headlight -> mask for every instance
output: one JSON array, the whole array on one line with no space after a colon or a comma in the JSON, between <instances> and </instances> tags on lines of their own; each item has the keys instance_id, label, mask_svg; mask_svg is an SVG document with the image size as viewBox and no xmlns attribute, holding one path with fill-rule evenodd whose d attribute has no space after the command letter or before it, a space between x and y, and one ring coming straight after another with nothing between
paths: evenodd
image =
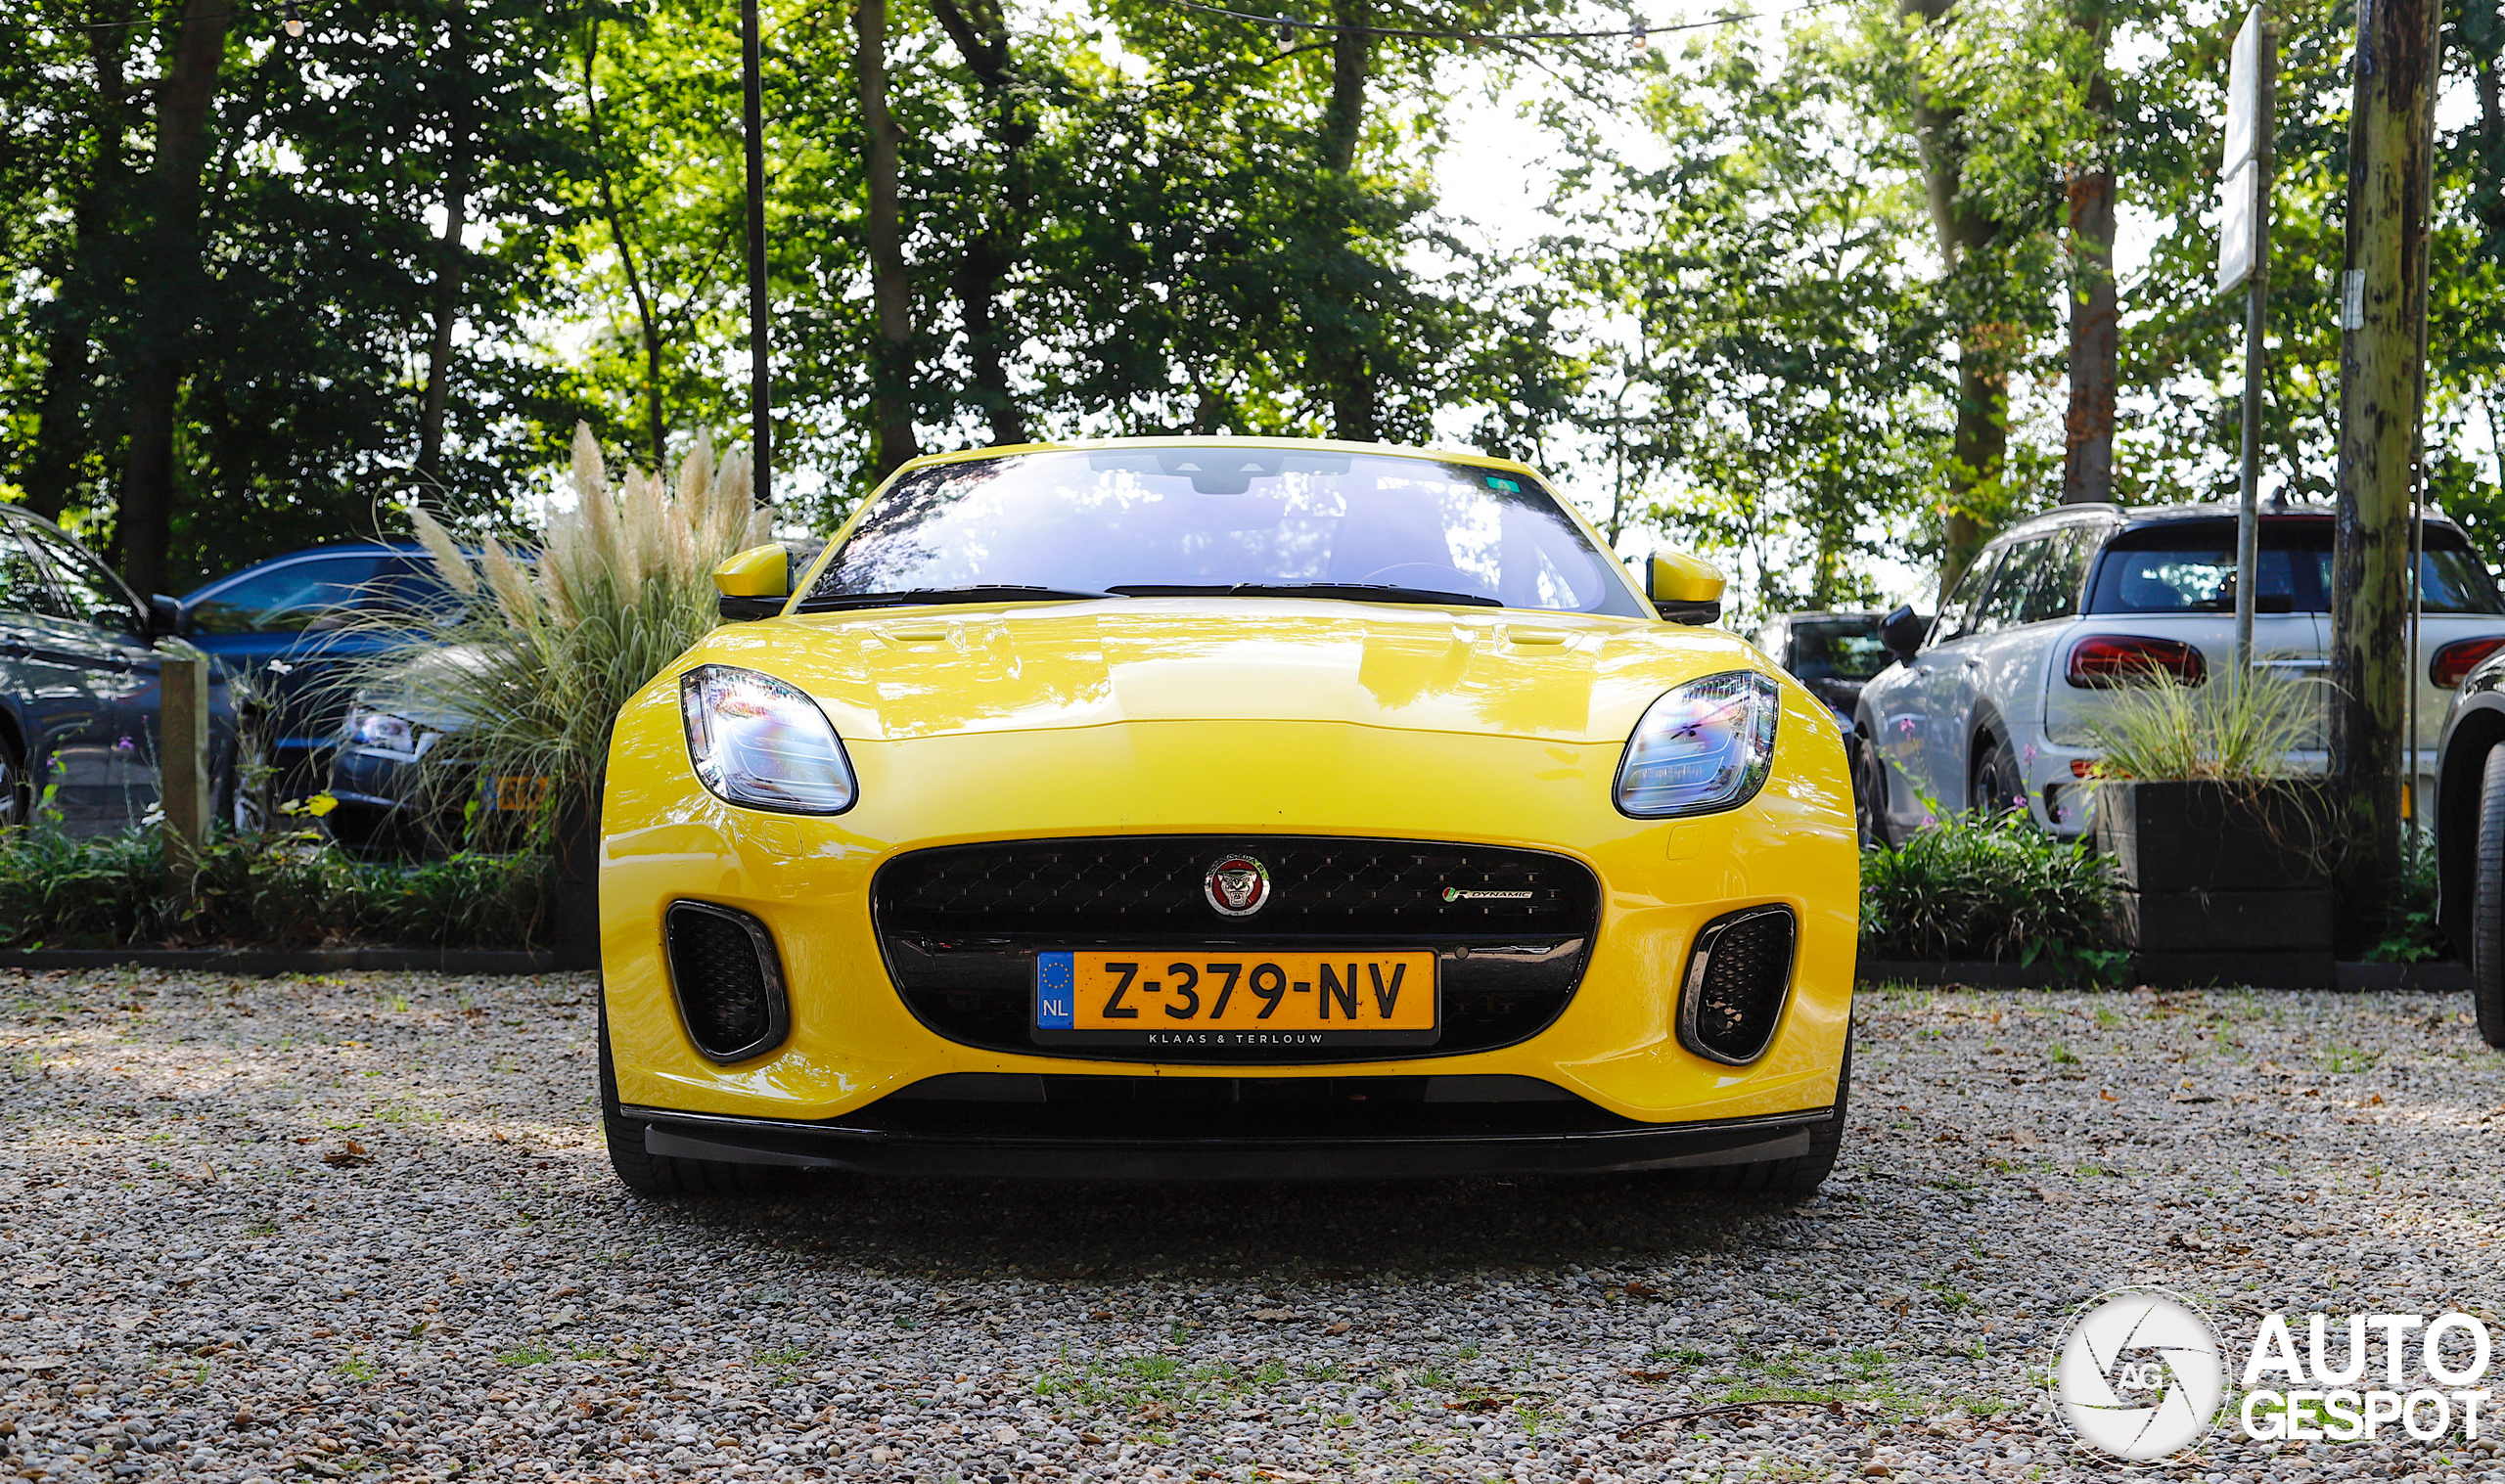
<instances>
[{"instance_id":1,"label":"headlight","mask_svg":"<svg viewBox=\"0 0 2505 1484\"><path fill-rule=\"evenodd\" d=\"M1780 698L1775 681L1755 671L1736 671L1697 680L1665 694L1650 707L1630 738L1616 784L1616 802L1623 814L1647 818L1676 817L1731 809L1753 797L1766 780L1773 754Z\"/></svg>"},{"instance_id":2,"label":"headlight","mask_svg":"<svg viewBox=\"0 0 2505 1484\"><path fill-rule=\"evenodd\" d=\"M788 813L829 815L843 812L854 802L855 785L843 749L830 721L810 697L785 681L756 671L704 664L682 677L682 714L693 770L712 793L734 804Z\"/></svg>"},{"instance_id":3,"label":"headlight","mask_svg":"<svg viewBox=\"0 0 2505 1484\"><path fill-rule=\"evenodd\" d=\"M350 746L413 755L417 750L418 734L415 724L406 718L360 704L350 707L344 726L344 732Z\"/></svg>"}]
</instances>

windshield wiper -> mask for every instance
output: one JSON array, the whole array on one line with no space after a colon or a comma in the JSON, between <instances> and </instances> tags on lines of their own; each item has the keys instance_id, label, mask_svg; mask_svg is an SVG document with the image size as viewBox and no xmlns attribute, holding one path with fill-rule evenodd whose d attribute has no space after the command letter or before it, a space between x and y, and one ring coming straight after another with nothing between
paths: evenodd
<instances>
[{"instance_id":1,"label":"windshield wiper","mask_svg":"<svg viewBox=\"0 0 2505 1484\"><path fill-rule=\"evenodd\" d=\"M1109 587L1109 593L1133 598L1221 596L1252 597L1295 597L1437 605L1458 605L1502 607L1502 602L1482 595L1363 583L1324 582L1200 584L1124 584Z\"/></svg>"},{"instance_id":2,"label":"windshield wiper","mask_svg":"<svg viewBox=\"0 0 2505 1484\"><path fill-rule=\"evenodd\" d=\"M842 594L808 599L798 606L797 612L902 606L971 604L1027 599L1052 600L1102 600L1116 595L1108 592L1011 584L970 584L951 587L924 587L885 593Z\"/></svg>"}]
</instances>

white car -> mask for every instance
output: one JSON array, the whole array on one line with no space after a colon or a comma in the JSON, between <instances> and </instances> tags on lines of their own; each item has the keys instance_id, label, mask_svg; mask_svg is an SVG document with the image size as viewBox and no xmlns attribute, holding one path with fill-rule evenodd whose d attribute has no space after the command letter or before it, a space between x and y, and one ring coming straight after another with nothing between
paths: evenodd
<instances>
[{"instance_id":1,"label":"white car","mask_svg":"<svg viewBox=\"0 0 2505 1484\"><path fill-rule=\"evenodd\" d=\"M2237 520L2230 506L2135 507L2068 506L2019 523L1984 547L1927 628L1908 608L1891 613L1882 632L1899 661L1866 683L1855 711L1856 780L1866 830L1877 840L1901 840L1942 809L2025 807L2044 829L2072 837L2088 828L2084 777L2099 755L2088 728L2104 698L2155 666L2199 684L2233 665ZM2461 531L2447 519L2430 517L2425 533L2416 794L2429 803L2438 737L2454 689L2475 664L2505 646L2505 601ZM2258 664L2328 678L2333 517L2327 510L2300 507L2263 514L2254 643ZM2320 770L2325 755L2318 745L2294 759L2300 769Z\"/></svg>"}]
</instances>

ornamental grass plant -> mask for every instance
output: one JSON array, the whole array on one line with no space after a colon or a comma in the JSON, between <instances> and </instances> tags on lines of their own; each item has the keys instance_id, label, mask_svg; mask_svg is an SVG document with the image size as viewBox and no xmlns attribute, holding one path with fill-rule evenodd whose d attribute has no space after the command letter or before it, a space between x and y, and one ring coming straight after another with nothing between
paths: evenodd
<instances>
[{"instance_id":1,"label":"ornamental grass plant","mask_svg":"<svg viewBox=\"0 0 2505 1484\"><path fill-rule=\"evenodd\" d=\"M2152 670L2142 683L2112 693L2086 729L2102 755L2095 774L2100 781L2257 783L2290 776L2292 753L2320 744L2327 682L2257 669L2238 684L2230 676L2189 686L2168 671Z\"/></svg>"},{"instance_id":2,"label":"ornamental grass plant","mask_svg":"<svg viewBox=\"0 0 2505 1484\"><path fill-rule=\"evenodd\" d=\"M719 621L710 572L722 559L770 539L770 512L754 505L746 454L715 458L709 439L700 437L680 466L674 485L632 467L615 487L589 427L578 425L572 452L572 505L550 514L535 556L521 555L489 537L473 557L427 512L412 508L409 521L443 580L467 600L457 609L396 630L404 644L376 661L347 672L342 681L384 706L403 697L422 716L442 723L428 777L447 787L474 788L478 779L542 779L549 815L581 818L596 809L614 719L628 699Z\"/></svg>"}]
</instances>

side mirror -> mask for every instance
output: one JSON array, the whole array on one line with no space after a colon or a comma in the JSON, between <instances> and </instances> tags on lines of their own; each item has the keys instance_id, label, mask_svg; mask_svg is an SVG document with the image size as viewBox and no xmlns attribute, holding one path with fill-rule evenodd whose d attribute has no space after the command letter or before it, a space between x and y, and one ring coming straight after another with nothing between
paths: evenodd
<instances>
[{"instance_id":1,"label":"side mirror","mask_svg":"<svg viewBox=\"0 0 2505 1484\"><path fill-rule=\"evenodd\" d=\"M1885 648L1901 663L1909 662L1918 652L1929 627L1929 621L1908 606L1900 606L1887 613L1881 622L1879 635Z\"/></svg>"},{"instance_id":2,"label":"side mirror","mask_svg":"<svg viewBox=\"0 0 2505 1484\"><path fill-rule=\"evenodd\" d=\"M791 591L791 558L784 545L774 544L745 550L726 559L715 567L712 577L718 593L718 611L725 620L750 620L776 616L788 601Z\"/></svg>"},{"instance_id":3,"label":"side mirror","mask_svg":"<svg viewBox=\"0 0 2505 1484\"><path fill-rule=\"evenodd\" d=\"M162 594L151 595L148 605L148 638L152 640L172 637L187 637L192 627L189 612L178 599Z\"/></svg>"},{"instance_id":4,"label":"side mirror","mask_svg":"<svg viewBox=\"0 0 2505 1484\"><path fill-rule=\"evenodd\" d=\"M1726 579L1717 567L1692 555L1672 550L1657 550L1647 561L1645 568L1645 590L1662 620L1689 625L1708 625L1719 621Z\"/></svg>"}]
</instances>

